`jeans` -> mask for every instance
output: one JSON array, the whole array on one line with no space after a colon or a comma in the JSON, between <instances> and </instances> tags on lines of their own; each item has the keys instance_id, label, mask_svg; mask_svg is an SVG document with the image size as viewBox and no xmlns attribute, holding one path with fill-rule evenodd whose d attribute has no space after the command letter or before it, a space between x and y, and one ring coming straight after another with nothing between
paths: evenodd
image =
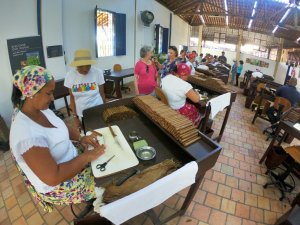
<instances>
[{"instance_id":1,"label":"jeans","mask_svg":"<svg viewBox=\"0 0 300 225\"><path fill-rule=\"evenodd\" d=\"M236 76L236 86L239 86L239 79L240 73L237 73Z\"/></svg>"},{"instance_id":2,"label":"jeans","mask_svg":"<svg viewBox=\"0 0 300 225\"><path fill-rule=\"evenodd\" d=\"M231 74L231 82L229 83L233 84L236 76L236 74L237 73L233 72Z\"/></svg>"}]
</instances>

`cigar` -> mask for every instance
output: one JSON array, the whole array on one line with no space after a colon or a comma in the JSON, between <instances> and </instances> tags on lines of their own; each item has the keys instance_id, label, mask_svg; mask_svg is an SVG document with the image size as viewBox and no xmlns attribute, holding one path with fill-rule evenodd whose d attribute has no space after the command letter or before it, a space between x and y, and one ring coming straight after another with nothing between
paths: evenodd
<instances>
[{"instance_id":1,"label":"cigar","mask_svg":"<svg viewBox=\"0 0 300 225\"><path fill-rule=\"evenodd\" d=\"M87 130L97 135L102 136L104 136L102 134L96 131L89 128Z\"/></svg>"}]
</instances>

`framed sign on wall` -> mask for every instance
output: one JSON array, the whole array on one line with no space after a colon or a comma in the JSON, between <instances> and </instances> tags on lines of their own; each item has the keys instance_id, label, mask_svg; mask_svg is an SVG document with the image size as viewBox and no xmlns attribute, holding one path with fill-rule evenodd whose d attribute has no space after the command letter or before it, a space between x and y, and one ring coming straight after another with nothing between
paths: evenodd
<instances>
[{"instance_id":1,"label":"framed sign on wall","mask_svg":"<svg viewBox=\"0 0 300 225\"><path fill-rule=\"evenodd\" d=\"M12 73L14 74L24 66L35 65L39 66L46 67L45 63L43 47L42 40L41 36L34 36L32 37L28 37L11 39L7 40L7 45L10 64Z\"/></svg>"},{"instance_id":2,"label":"framed sign on wall","mask_svg":"<svg viewBox=\"0 0 300 225\"><path fill-rule=\"evenodd\" d=\"M30 37L26 37L22 38L10 39L7 40L8 52L11 66L12 74L14 74L23 67L30 65L36 65L40 66L45 67L44 53L43 50L42 41L40 36L34 36Z\"/></svg>"}]
</instances>

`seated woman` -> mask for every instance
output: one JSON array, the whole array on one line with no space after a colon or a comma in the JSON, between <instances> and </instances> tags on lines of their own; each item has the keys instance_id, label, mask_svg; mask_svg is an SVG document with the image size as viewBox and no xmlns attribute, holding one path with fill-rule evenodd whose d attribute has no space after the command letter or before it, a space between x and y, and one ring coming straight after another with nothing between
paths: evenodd
<instances>
[{"instance_id":1,"label":"seated woman","mask_svg":"<svg viewBox=\"0 0 300 225\"><path fill-rule=\"evenodd\" d=\"M94 188L95 184L91 172L91 168L86 166L92 161L96 159L103 154L105 148L103 145L99 145L94 134L82 137L76 129L69 127L48 108L50 103L54 100L53 93L55 86L55 82L53 77L49 71L39 66L28 66L23 68L15 74L13 79L14 89L12 99L14 106L20 108L12 123L10 133L10 144L13 155L18 165L30 183L31 191L34 196L38 199L46 211L51 211L54 204L74 204L88 201L95 198ZM92 150L85 150L80 154L70 140L78 141L85 145L90 145L95 148Z\"/></svg>"},{"instance_id":2,"label":"seated woman","mask_svg":"<svg viewBox=\"0 0 300 225\"><path fill-rule=\"evenodd\" d=\"M194 105L187 102L186 98L190 99L192 102L197 103L200 101L200 95L193 89L192 85L187 82L186 81L191 72L190 67L184 63L180 63L177 67L177 71L178 77L174 75L169 74L162 79L161 83L162 89L167 96L170 107L176 110L181 114L185 116L192 121L194 125L198 126L201 118L198 109Z\"/></svg>"},{"instance_id":3,"label":"seated woman","mask_svg":"<svg viewBox=\"0 0 300 225\"><path fill-rule=\"evenodd\" d=\"M135 91L136 95L146 95L150 94L155 95L155 88L157 85L157 72L156 67L152 60L151 59L153 55L152 49L148 46L145 46L140 49L140 55L141 59L136 63L134 70L134 74L135 78L134 82L135 86Z\"/></svg>"}]
</instances>

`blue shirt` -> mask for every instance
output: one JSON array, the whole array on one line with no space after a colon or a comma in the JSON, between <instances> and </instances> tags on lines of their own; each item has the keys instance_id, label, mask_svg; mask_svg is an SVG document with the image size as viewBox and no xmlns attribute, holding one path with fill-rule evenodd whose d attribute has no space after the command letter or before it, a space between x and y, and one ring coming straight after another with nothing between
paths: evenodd
<instances>
[{"instance_id":1,"label":"blue shirt","mask_svg":"<svg viewBox=\"0 0 300 225\"><path fill-rule=\"evenodd\" d=\"M243 69L243 65L239 65L237 69L237 73L241 74L241 73Z\"/></svg>"},{"instance_id":2,"label":"blue shirt","mask_svg":"<svg viewBox=\"0 0 300 225\"><path fill-rule=\"evenodd\" d=\"M277 96L285 98L290 101L291 105L294 106L298 105L300 102L300 94L297 90L296 87L288 85L286 85L281 87L277 90L276 95Z\"/></svg>"},{"instance_id":3,"label":"blue shirt","mask_svg":"<svg viewBox=\"0 0 300 225\"><path fill-rule=\"evenodd\" d=\"M166 75L171 74L175 74L177 71L177 63L180 62L180 59L176 58L178 59L176 59L170 63L169 59L166 59L162 65L163 67L161 71L161 78L164 78Z\"/></svg>"}]
</instances>

